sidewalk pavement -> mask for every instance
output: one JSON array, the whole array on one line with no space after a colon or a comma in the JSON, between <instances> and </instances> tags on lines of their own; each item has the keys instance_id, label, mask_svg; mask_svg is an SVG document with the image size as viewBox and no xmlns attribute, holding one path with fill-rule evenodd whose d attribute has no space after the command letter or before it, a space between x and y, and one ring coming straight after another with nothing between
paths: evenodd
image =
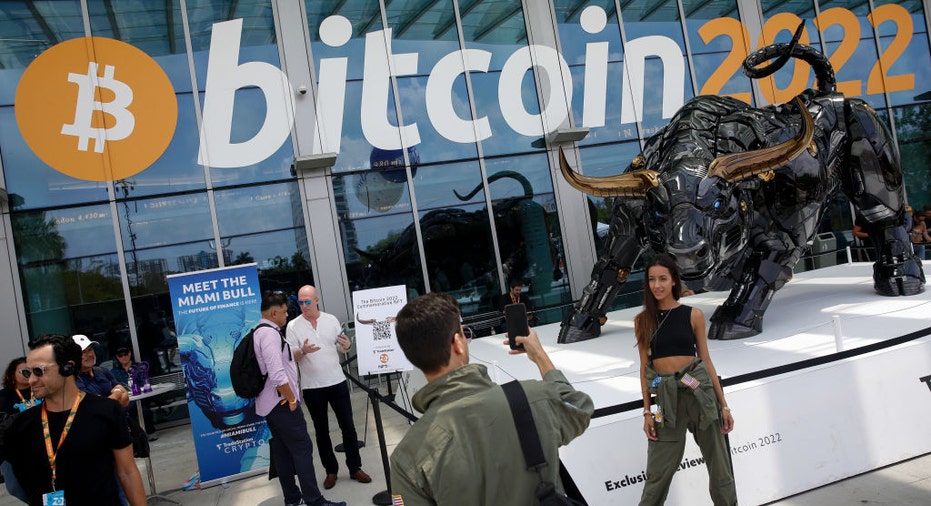
<instances>
[{"instance_id":1,"label":"sidewalk pavement","mask_svg":"<svg viewBox=\"0 0 931 506\"><path fill-rule=\"evenodd\" d=\"M159 494L186 506L282 506L283 500L277 480L268 480L266 475L259 475L199 490L184 491L180 486L198 470L190 424L157 431L160 439L151 443L152 462ZM931 453L797 495L771 504L782 506L845 506L853 504L924 505L931 504ZM375 504L372 499L387 488L373 415L364 392L356 388L353 392L353 407L359 439L366 442L361 451L363 468L374 480L368 484L361 484L350 479L344 465L340 470L338 480L332 490L322 490L322 484L325 473L315 455L316 475L325 498L335 501L346 501L348 505L363 506ZM389 454L407 431L408 425L405 418L391 409L381 406L386 445ZM7 494L4 487L0 486L0 506L12 506L22 504ZM337 424L331 413L331 437L335 445L341 441ZM146 478L146 459L137 459L147 492L151 493ZM150 504L167 505L171 503L150 499ZM311 435L314 431L306 415Z\"/></svg>"}]
</instances>

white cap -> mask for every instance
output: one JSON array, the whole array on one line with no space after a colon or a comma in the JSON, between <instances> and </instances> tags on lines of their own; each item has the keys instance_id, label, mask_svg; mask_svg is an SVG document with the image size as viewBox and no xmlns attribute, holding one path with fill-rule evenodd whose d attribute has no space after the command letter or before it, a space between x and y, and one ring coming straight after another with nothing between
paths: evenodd
<instances>
[{"instance_id":1,"label":"white cap","mask_svg":"<svg viewBox=\"0 0 931 506\"><path fill-rule=\"evenodd\" d=\"M72 336L73 341L80 346L82 352L90 346L94 344L100 344L96 341L92 341L85 335L80 334Z\"/></svg>"}]
</instances>

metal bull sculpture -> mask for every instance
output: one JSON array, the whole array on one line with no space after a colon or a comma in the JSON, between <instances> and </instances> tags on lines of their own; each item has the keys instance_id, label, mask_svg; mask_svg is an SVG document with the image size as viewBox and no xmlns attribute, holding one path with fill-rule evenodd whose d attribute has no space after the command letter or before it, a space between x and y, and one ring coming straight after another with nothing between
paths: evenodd
<instances>
[{"instance_id":1,"label":"metal bull sculpture","mask_svg":"<svg viewBox=\"0 0 931 506\"><path fill-rule=\"evenodd\" d=\"M569 343L598 337L607 311L638 257L648 249L673 255L681 269L684 282L692 289L731 290L728 299L712 314L709 339L732 339L748 337L762 332L762 318L775 292L785 284L816 231L826 203L838 185L870 226L866 227L876 254L873 275L875 291L885 296L912 295L924 291L924 274L904 228L904 190L898 152L885 125L866 102L836 93L833 70L825 57L815 49L797 43L800 29L791 43L771 45L752 54L744 61L744 71L751 79L769 76L793 57L811 64L817 78L816 90L806 90L789 103L756 109L733 98L700 95L686 103L663 130L654 135L621 175L595 179L574 172L560 151L560 164L563 175L576 189L598 196L615 197L607 247L595 265L591 279L569 317L562 324L558 342ZM773 58L777 59L764 69L756 66Z\"/></svg>"}]
</instances>

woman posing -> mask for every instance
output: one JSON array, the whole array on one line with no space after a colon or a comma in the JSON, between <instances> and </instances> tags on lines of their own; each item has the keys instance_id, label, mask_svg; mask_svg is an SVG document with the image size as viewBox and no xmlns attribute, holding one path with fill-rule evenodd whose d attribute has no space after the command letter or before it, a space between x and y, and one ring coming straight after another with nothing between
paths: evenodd
<instances>
[{"instance_id":1,"label":"woman posing","mask_svg":"<svg viewBox=\"0 0 931 506\"><path fill-rule=\"evenodd\" d=\"M640 505L660 505L665 502L671 481L683 457L687 429L691 432L700 449L709 473L709 489L714 505L737 505L736 490L729 453L724 436L733 429L734 422L708 351L703 311L678 303L682 289L678 267L669 255L659 254L647 267L647 287L644 291L644 310L635 317L635 332L641 365L640 372L644 411L644 431L648 439L647 480L641 498ZM651 412L651 393L656 395L656 405Z\"/></svg>"}]
</instances>

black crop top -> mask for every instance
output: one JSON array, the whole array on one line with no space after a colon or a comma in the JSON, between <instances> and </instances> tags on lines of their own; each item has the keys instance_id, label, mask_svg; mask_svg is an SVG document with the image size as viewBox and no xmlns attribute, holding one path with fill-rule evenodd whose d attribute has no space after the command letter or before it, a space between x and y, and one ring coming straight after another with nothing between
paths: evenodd
<instances>
[{"instance_id":1,"label":"black crop top","mask_svg":"<svg viewBox=\"0 0 931 506\"><path fill-rule=\"evenodd\" d=\"M696 342L694 333L691 326L691 306L681 305L668 311L658 310L658 327L650 343L650 358L654 359L672 356L696 356Z\"/></svg>"}]
</instances>

